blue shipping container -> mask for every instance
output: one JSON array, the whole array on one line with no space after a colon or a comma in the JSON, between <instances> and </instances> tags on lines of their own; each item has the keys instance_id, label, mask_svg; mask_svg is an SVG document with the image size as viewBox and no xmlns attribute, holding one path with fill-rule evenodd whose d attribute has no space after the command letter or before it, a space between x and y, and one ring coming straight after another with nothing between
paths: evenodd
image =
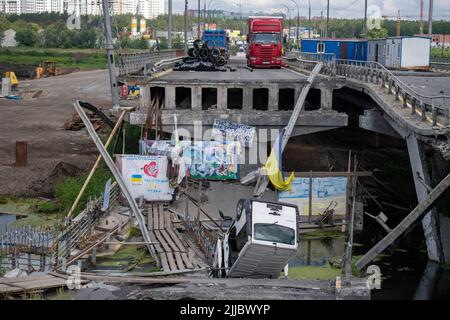
<instances>
[{"instance_id":1,"label":"blue shipping container","mask_svg":"<svg viewBox=\"0 0 450 320\"><path fill-rule=\"evenodd\" d=\"M346 60L350 60L367 61L367 57L368 41L364 39L301 39L301 51L311 53L320 53L335 54L336 59Z\"/></svg>"},{"instance_id":2,"label":"blue shipping container","mask_svg":"<svg viewBox=\"0 0 450 320\"><path fill-rule=\"evenodd\" d=\"M223 30L205 30L203 33L202 40L206 42L207 41L211 42L212 45L219 48L227 50L228 48L228 42L227 33Z\"/></svg>"}]
</instances>

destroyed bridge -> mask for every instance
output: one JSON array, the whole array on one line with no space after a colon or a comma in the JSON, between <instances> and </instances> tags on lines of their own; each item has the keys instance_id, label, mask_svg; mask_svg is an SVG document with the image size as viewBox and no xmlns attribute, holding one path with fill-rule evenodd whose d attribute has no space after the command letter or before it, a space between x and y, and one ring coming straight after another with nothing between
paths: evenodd
<instances>
[{"instance_id":1,"label":"destroyed bridge","mask_svg":"<svg viewBox=\"0 0 450 320\"><path fill-rule=\"evenodd\" d=\"M145 125L155 113L159 114L161 131L170 132L174 130L174 114L178 117L178 127L188 130L191 136L195 136L194 127L196 122L200 122L204 130L212 127L215 118L253 126L259 129L281 129L287 126L304 88L308 87L308 99L297 118L292 133L294 137L348 126L348 114L334 110L333 97L339 94L339 98L361 108L359 126L364 129L403 139L407 144L419 206L366 255L356 265L361 269L403 233L414 222L425 214L422 220L430 260L443 261L442 246L438 232L436 213L431 208L433 203L449 184L446 177L434 191L430 186L430 177L423 154L423 145L429 145L446 159L450 159L450 96L445 95L444 90L450 87L450 78L431 73L421 76L408 72L392 72L378 63L346 60L324 59L324 55L297 53L285 57L285 68L260 70L247 68L245 60L229 60L235 70L226 72L177 72L172 70L175 63L183 58L179 51L167 51L159 53L121 54L119 64L119 76L124 82L137 84L141 87L140 107L130 115L129 122L135 125ZM319 61L325 65L310 84L308 76ZM342 92L342 88L351 89Z\"/></svg>"}]
</instances>

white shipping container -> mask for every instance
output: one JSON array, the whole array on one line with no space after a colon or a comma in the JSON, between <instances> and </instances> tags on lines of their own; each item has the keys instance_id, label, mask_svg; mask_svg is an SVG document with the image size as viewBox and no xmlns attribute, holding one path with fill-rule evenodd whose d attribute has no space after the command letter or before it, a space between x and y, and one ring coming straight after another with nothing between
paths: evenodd
<instances>
[{"instance_id":1,"label":"white shipping container","mask_svg":"<svg viewBox=\"0 0 450 320\"><path fill-rule=\"evenodd\" d=\"M387 68L407 70L426 70L430 67L431 49L431 38L425 37L390 37L392 38L372 40L369 41L369 48L368 61L373 61L378 62Z\"/></svg>"}]
</instances>

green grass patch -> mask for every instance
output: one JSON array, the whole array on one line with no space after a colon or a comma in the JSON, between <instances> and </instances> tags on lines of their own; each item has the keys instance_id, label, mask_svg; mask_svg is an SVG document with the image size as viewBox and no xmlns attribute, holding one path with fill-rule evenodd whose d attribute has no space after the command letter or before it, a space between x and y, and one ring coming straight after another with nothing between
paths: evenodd
<instances>
[{"instance_id":1,"label":"green grass patch","mask_svg":"<svg viewBox=\"0 0 450 320\"><path fill-rule=\"evenodd\" d=\"M37 208L39 213L55 213L59 211L59 204L52 202L42 202L37 205Z\"/></svg>"},{"instance_id":2,"label":"green grass patch","mask_svg":"<svg viewBox=\"0 0 450 320\"><path fill-rule=\"evenodd\" d=\"M141 235L140 229L138 227L134 226L132 226L129 230L129 237L137 237Z\"/></svg>"},{"instance_id":3,"label":"green grass patch","mask_svg":"<svg viewBox=\"0 0 450 320\"><path fill-rule=\"evenodd\" d=\"M55 49L48 49L26 48L20 47L18 48L6 48L0 49L0 63L4 63L21 64L38 66L45 60L53 60L58 62L58 66L62 68L98 69L105 69L107 66L106 54L104 50L98 49L99 50L91 49L75 49L71 50Z\"/></svg>"},{"instance_id":4,"label":"green grass patch","mask_svg":"<svg viewBox=\"0 0 450 320\"><path fill-rule=\"evenodd\" d=\"M67 213L70 209L85 181L88 174L77 177L70 177L57 185L55 191L55 195L59 203L63 213ZM82 211L86 205L87 201L91 198L96 198L100 196L104 190L105 184L112 176L109 171L105 166L102 166L97 169L81 198L78 205L73 213L76 215Z\"/></svg>"},{"instance_id":5,"label":"green grass patch","mask_svg":"<svg viewBox=\"0 0 450 320\"><path fill-rule=\"evenodd\" d=\"M146 249L137 246L131 245L123 245L115 254L98 259L97 265L103 267L119 267L126 272L138 267L151 264L153 263L153 259L150 256ZM149 270L159 271L159 269L153 266L150 266L146 268Z\"/></svg>"},{"instance_id":6,"label":"green grass patch","mask_svg":"<svg viewBox=\"0 0 450 320\"><path fill-rule=\"evenodd\" d=\"M1 195L0 193L0 204L7 204L8 200L8 199L5 195Z\"/></svg>"},{"instance_id":7,"label":"green grass patch","mask_svg":"<svg viewBox=\"0 0 450 320\"><path fill-rule=\"evenodd\" d=\"M328 264L322 267L310 266L294 267L290 267L288 277L289 279L310 280L334 280L337 276L341 276L342 270L338 268L335 268Z\"/></svg>"}]
</instances>

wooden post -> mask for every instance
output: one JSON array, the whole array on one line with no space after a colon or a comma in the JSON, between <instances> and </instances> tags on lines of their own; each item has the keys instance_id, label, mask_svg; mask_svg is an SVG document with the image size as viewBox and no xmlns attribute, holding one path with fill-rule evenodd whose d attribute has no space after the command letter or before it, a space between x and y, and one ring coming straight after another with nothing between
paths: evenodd
<instances>
[{"instance_id":1,"label":"wooden post","mask_svg":"<svg viewBox=\"0 0 450 320\"><path fill-rule=\"evenodd\" d=\"M94 247L92 250L91 261L93 265L96 265L97 251L97 247Z\"/></svg>"},{"instance_id":2,"label":"wooden post","mask_svg":"<svg viewBox=\"0 0 450 320\"><path fill-rule=\"evenodd\" d=\"M102 155L99 155L95 163L90 172L76 198L67 216L68 217L70 217L73 213L77 206L88 184L92 178L94 174L102 159ZM121 126L121 124L128 110L123 110L119 118L108 139L106 143L105 144L105 148L109 148L108 147L112 141L117 131Z\"/></svg>"},{"instance_id":3,"label":"wooden post","mask_svg":"<svg viewBox=\"0 0 450 320\"><path fill-rule=\"evenodd\" d=\"M186 194L186 206L185 217L186 219L189 215L188 209L189 205L189 200ZM185 179L186 187L185 191L187 195L188 194L189 186L188 176L186 174Z\"/></svg>"},{"instance_id":4,"label":"wooden post","mask_svg":"<svg viewBox=\"0 0 450 320\"><path fill-rule=\"evenodd\" d=\"M310 171L309 182L309 212L308 223L311 223L312 221L312 170Z\"/></svg>"},{"instance_id":5,"label":"wooden post","mask_svg":"<svg viewBox=\"0 0 450 320\"><path fill-rule=\"evenodd\" d=\"M199 185L198 200L197 221L198 225L200 225L200 221L201 205L202 188L202 180L199 180Z\"/></svg>"},{"instance_id":6,"label":"wooden post","mask_svg":"<svg viewBox=\"0 0 450 320\"><path fill-rule=\"evenodd\" d=\"M345 214L342 225L341 231L344 232L346 231L346 223L348 219L349 215L349 202L350 188L351 168L351 155L352 151L350 149L349 154L348 161L347 180L346 196L345 209Z\"/></svg>"},{"instance_id":7,"label":"wooden post","mask_svg":"<svg viewBox=\"0 0 450 320\"><path fill-rule=\"evenodd\" d=\"M16 153L15 166L18 167L25 167L27 164L27 141L16 141Z\"/></svg>"}]
</instances>

